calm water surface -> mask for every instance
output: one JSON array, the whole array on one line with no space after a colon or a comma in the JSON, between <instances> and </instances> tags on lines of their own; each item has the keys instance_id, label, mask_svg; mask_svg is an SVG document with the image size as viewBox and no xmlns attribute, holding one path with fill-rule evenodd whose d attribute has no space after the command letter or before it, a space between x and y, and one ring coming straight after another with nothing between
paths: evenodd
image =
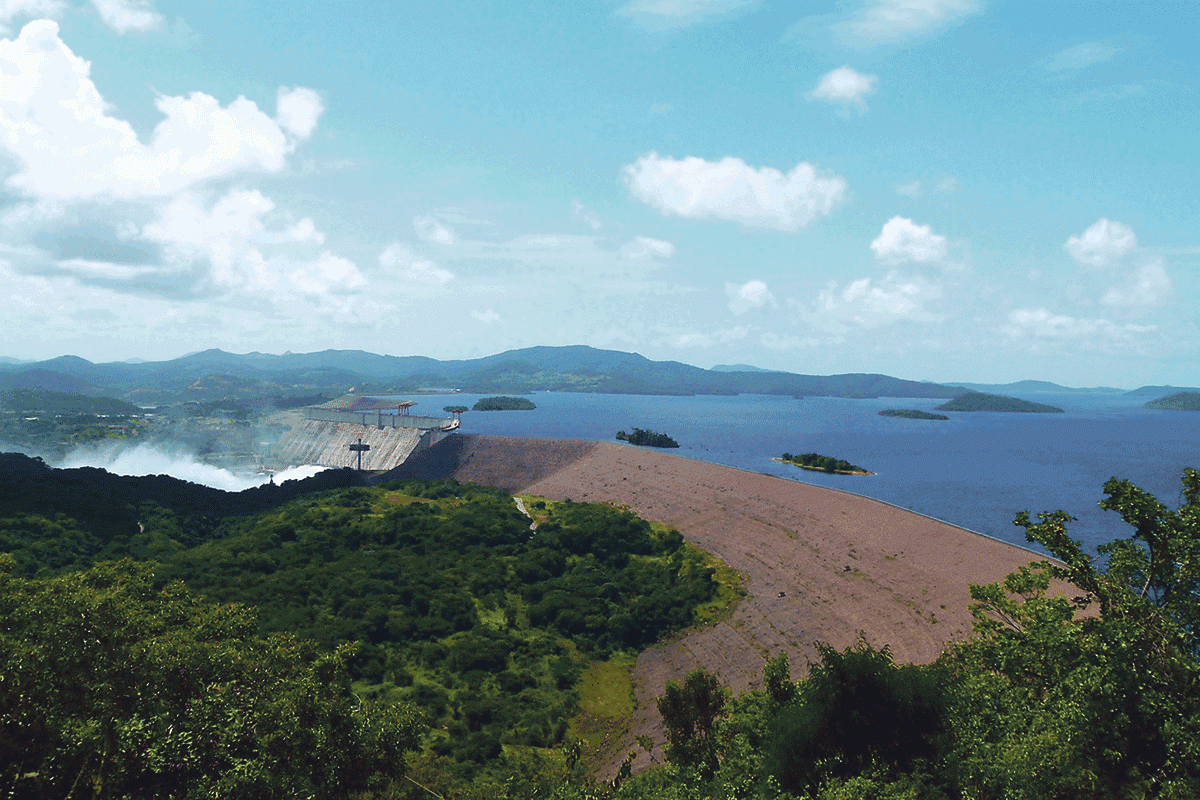
<instances>
[{"instance_id":1,"label":"calm water surface","mask_svg":"<svg viewBox=\"0 0 1200 800\"><path fill-rule=\"evenodd\" d=\"M613 441L616 430L640 427L668 433L681 444L674 454L869 496L1025 546L1024 531L1011 525L1015 512L1063 509L1079 518L1070 533L1091 547L1130 532L1116 514L1098 509L1104 482L1114 476L1129 479L1173 508L1180 502L1180 477L1184 466L1200 467L1200 414L1144 409L1145 398L1110 395L1024 394L1023 398L1064 408L1065 414L949 413L949 422L880 417L877 412L888 407L932 410L942 400L804 398L746 395L731 397L667 397L557 393L530 395L539 408L526 412L468 412L463 415L463 433ZM784 452L816 452L850 461L876 473L872 476L835 476L803 470L771 460ZM414 413L441 414L445 405L472 405L481 395L419 395Z\"/></svg>"}]
</instances>

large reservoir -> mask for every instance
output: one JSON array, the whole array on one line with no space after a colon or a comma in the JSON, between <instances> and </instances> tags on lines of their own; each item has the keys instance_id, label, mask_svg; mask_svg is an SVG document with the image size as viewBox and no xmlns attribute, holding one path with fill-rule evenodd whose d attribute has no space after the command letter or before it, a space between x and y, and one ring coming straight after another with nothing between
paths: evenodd
<instances>
[{"instance_id":1,"label":"large reservoir","mask_svg":"<svg viewBox=\"0 0 1200 800\"><path fill-rule=\"evenodd\" d=\"M1200 414L1145 409L1145 398L1120 394L1023 394L1023 398L1064 408L1064 414L947 412L947 422L880 417L878 411L891 408L931 410L941 401L886 398L863 400L816 397L801 399L760 395L675 397L566 393L541 393L529 396L538 405L534 411L466 412L462 418L462 432L515 436L613 441L617 430L639 427L668 433L681 444L674 454L865 495L1024 546L1024 531L1011 524L1015 513L1063 509L1078 518L1070 533L1090 547L1131 532L1115 513L1098 509L1103 484L1111 477L1127 478L1173 508L1178 505L1182 468L1200 465ZM815 452L847 460L877 474L870 476L825 475L771 460L784 452ZM414 395L416 413L440 413L445 405L473 405L479 394Z\"/></svg>"}]
</instances>

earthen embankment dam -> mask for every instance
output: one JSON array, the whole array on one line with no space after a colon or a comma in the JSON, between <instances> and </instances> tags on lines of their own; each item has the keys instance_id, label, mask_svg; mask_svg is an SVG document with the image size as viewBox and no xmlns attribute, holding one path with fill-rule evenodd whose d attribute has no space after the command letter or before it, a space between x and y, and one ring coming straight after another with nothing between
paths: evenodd
<instances>
[{"instance_id":1,"label":"earthen embankment dam","mask_svg":"<svg viewBox=\"0 0 1200 800\"><path fill-rule=\"evenodd\" d=\"M664 740L653 702L669 679L679 679L701 665L737 692L760 684L765 659L786 652L797 675L817 656L817 641L844 649L861 637L876 647L888 646L897 662L932 662L949 642L963 639L971 632L969 585L996 582L1037 558L1036 553L865 497L621 444L457 434L409 459L384 477L451 478L549 498L622 504L645 518L675 526L692 544L717 556L741 575L746 594L728 618L642 652L633 671L639 716L630 736L613 743L612 767L637 746L631 736L647 732L657 743ZM634 766L644 766L648 757L641 751Z\"/></svg>"}]
</instances>

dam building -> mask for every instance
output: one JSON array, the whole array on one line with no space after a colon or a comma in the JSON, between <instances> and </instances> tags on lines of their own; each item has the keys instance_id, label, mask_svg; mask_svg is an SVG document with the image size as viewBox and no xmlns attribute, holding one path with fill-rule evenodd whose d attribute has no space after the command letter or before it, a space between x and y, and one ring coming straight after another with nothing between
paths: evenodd
<instances>
[{"instance_id":1,"label":"dam building","mask_svg":"<svg viewBox=\"0 0 1200 800\"><path fill-rule=\"evenodd\" d=\"M268 457L269 461L281 467L292 465L314 465L330 467L357 467L360 459L363 471L387 471L404 462L410 455L437 444L459 427L460 419L410 414L413 403L350 394L329 402L300 409L288 419L289 429L284 432Z\"/></svg>"}]
</instances>

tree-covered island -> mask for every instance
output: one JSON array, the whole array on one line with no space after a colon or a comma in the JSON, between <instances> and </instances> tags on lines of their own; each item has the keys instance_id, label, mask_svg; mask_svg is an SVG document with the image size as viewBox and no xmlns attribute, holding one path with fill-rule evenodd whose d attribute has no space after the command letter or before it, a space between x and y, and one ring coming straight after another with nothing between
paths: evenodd
<instances>
[{"instance_id":1,"label":"tree-covered island","mask_svg":"<svg viewBox=\"0 0 1200 800\"><path fill-rule=\"evenodd\" d=\"M678 448L679 444L667 434L639 428L634 428L630 434L621 429L616 435L617 440L625 441L633 445L663 448Z\"/></svg>"},{"instance_id":2,"label":"tree-covered island","mask_svg":"<svg viewBox=\"0 0 1200 800\"><path fill-rule=\"evenodd\" d=\"M932 420L949 420L948 416L915 409L888 409L877 412L881 416L911 419Z\"/></svg>"},{"instance_id":3,"label":"tree-covered island","mask_svg":"<svg viewBox=\"0 0 1200 800\"><path fill-rule=\"evenodd\" d=\"M976 392L967 392L935 408L940 411L960 411L964 412L979 411L1032 413L1064 413L1062 408L1006 396L988 394Z\"/></svg>"},{"instance_id":4,"label":"tree-covered island","mask_svg":"<svg viewBox=\"0 0 1200 800\"><path fill-rule=\"evenodd\" d=\"M1192 411L1200 411L1200 392L1191 392L1183 391L1150 401L1145 404L1145 408L1156 409Z\"/></svg>"},{"instance_id":5,"label":"tree-covered island","mask_svg":"<svg viewBox=\"0 0 1200 800\"><path fill-rule=\"evenodd\" d=\"M526 397L494 396L479 399L473 406L471 410L480 411L534 410L537 406Z\"/></svg>"},{"instance_id":6,"label":"tree-covered island","mask_svg":"<svg viewBox=\"0 0 1200 800\"><path fill-rule=\"evenodd\" d=\"M874 474L859 466L854 465L847 461L826 456L815 453L809 453L797 455L785 452L778 460L806 469L836 474L869 475Z\"/></svg>"}]
</instances>

